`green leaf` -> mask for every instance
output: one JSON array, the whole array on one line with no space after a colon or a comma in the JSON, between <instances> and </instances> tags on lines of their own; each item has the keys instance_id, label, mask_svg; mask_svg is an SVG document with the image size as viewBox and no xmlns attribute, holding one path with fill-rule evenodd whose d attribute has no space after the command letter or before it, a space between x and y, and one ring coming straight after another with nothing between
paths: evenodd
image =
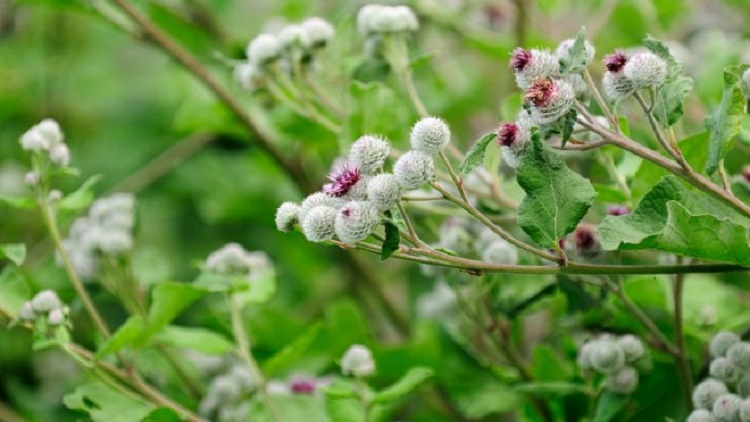
<instances>
[{"instance_id":1,"label":"green leaf","mask_svg":"<svg viewBox=\"0 0 750 422\"><path fill-rule=\"evenodd\" d=\"M215 332L208 329L196 327L184 327L171 325L164 328L153 337L153 341L182 349L193 350L208 355L223 355L230 352L234 349L234 343L221 334Z\"/></svg>"},{"instance_id":2,"label":"green leaf","mask_svg":"<svg viewBox=\"0 0 750 422\"><path fill-rule=\"evenodd\" d=\"M665 83L657 90L657 94L653 112L655 117L663 127L670 127L680 120L684 113L683 103L684 99L690 92L693 88L694 83L692 78L682 75L683 68L681 64L677 62L671 54L668 47L664 43L649 36L643 42L646 47L652 52L666 61L668 66L668 71Z\"/></svg>"},{"instance_id":3,"label":"green leaf","mask_svg":"<svg viewBox=\"0 0 750 422\"><path fill-rule=\"evenodd\" d=\"M420 367L416 367L410 369L400 380L375 395L372 402L382 404L402 399L415 390L434 375L434 371L432 369Z\"/></svg>"},{"instance_id":4,"label":"green leaf","mask_svg":"<svg viewBox=\"0 0 750 422\"><path fill-rule=\"evenodd\" d=\"M344 380L336 380L324 390L326 411L332 422L364 422L367 420L365 410L362 405L356 392L355 387L351 382Z\"/></svg>"},{"instance_id":5,"label":"green leaf","mask_svg":"<svg viewBox=\"0 0 750 422\"><path fill-rule=\"evenodd\" d=\"M608 392L603 392L599 398L593 422L609 422L619 413L624 409L628 402L629 398L625 395L616 394Z\"/></svg>"},{"instance_id":6,"label":"green leaf","mask_svg":"<svg viewBox=\"0 0 750 422\"><path fill-rule=\"evenodd\" d=\"M120 326L106 342L101 345L94 358L99 359L105 356L119 351L126 347L131 346L138 348L142 347L145 343L147 339L143 335L146 329L146 324L141 316L131 316L124 324Z\"/></svg>"},{"instance_id":7,"label":"green leaf","mask_svg":"<svg viewBox=\"0 0 750 422\"><path fill-rule=\"evenodd\" d=\"M562 146L564 147L571 137L573 133L576 122L577 116L577 112L574 108L570 108L572 109L559 121L562 127L561 134L561 138Z\"/></svg>"},{"instance_id":8,"label":"green leaf","mask_svg":"<svg viewBox=\"0 0 750 422\"><path fill-rule=\"evenodd\" d=\"M541 142L538 131L534 129L532 136L532 143L523 157L517 171L517 181L526 194L518 209L518 224L529 236L541 246L551 248L556 246L559 239L572 232L585 215L591 205L596 194L590 182L568 168L562 155L550 149Z\"/></svg>"},{"instance_id":9,"label":"green leaf","mask_svg":"<svg viewBox=\"0 0 750 422\"><path fill-rule=\"evenodd\" d=\"M705 170L710 175L716 171L724 157L733 145L733 139L741 130L744 113L745 99L741 87L741 73L750 66L732 66L724 70L724 89L721 101L712 114L706 118L706 126L710 134L708 159Z\"/></svg>"},{"instance_id":10,"label":"green leaf","mask_svg":"<svg viewBox=\"0 0 750 422\"><path fill-rule=\"evenodd\" d=\"M0 310L13 316L19 311L24 302L30 298L31 294L20 272L15 267L7 266L0 273Z\"/></svg>"},{"instance_id":11,"label":"green leaf","mask_svg":"<svg viewBox=\"0 0 750 422\"><path fill-rule=\"evenodd\" d=\"M558 397L562 397L580 393L585 393L587 389L586 385L571 383L572 382L552 381L546 382L534 382L521 384L514 387L514 391L524 394L542 395Z\"/></svg>"},{"instance_id":12,"label":"green leaf","mask_svg":"<svg viewBox=\"0 0 750 422\"><path fill-rule=\"evenodd\" d=\"M492 141L497 137L497 133L488 133L475 142L475 143L467 154L463 162L459 165L458 170L460 174L467 174L472 170L483 163L486 149L491 141Z\"/></svg>"},{"instance_id":13,"label":"green leaf","mask_svg":"<svg viewBox=\"0 0 750 422\"><path fill-rule=\"evenodd\" d=\"M266 375L271 376L278 374L282 369L291 369L296 361L300 359L310 347L320 334L322 330L322 323L317 323L313 325L291 343L287 345L265 362L263 371Z\"/></svg>"},{"instance_id":14,"label":"green leaf","mask_svg":"<svg viewBox=\"0 0 750 422\"><path fill-rule=\"evenodd\" d=\"M143 420L157 408L153 405L123 394L103 384L93 383L80 386L72 393L64 396L63 402L67 408L87 413L93 422L130 422Z\"/></svg>"},{"instance_id":15,"label":"green leaf","mask_svg":"<svg viewBox=\"0 0 750 422\"><path fill-rule=\"evenodd\" d=\"M385 240L383 243L381 250L381 261L389 258L393 253L399 249L400 245L400 232L398 226L389 220L385 220L384 224L385 230Z\"/></svg>"},{"instance_id":16,"label":"green leaf","mask_svg":"<svg viewBox=\"0 0 750 422\"><path fill-rule=\"evenodd\" d=\"M609 216L604 219L599 230L602 242L602 246L605 250L656 249L702 259L733 263L750 267L750 232L748 219L715 200L702 194L688 191L674 176L667 176L648 193L633 212L624 216Z\"/></svg>"},{"instance_id":17,"label":"green leaf","mask_svg":"<svg viewBox=\"0 0 750 422\"><path fill-rule=\"evenodd\" d=\"M78 189L66 196L59 202L58 207L60 210L76 211L84 209L90 205L94 199L93 187L103 177L100 175L94 175L84 182Z\"/></svg>"},{"instance_id":18,"label":"green leaf","mask_svg":"<svg viewBox=\"0 0 750 422\"><path fill-rule=\"evenodd\" d=\"M582 72L585 67L586 59L585 43L586 37L586 31L585 26L580 28L575 38L573 45L570 47L568 55L564 60L560 60L560 69L563 74L571 73L577 73Z\"/></svg>"},{"instance_id":19,"label":"green leaf","mask_svg":"<svg viewBox=\"0 0 750 422\"><path fill-rule=\"evenodd\" d=\"M26 245L21 243L17 244L0 244L0 258L7 258L17 266L22 265L25 260L26 256Z\"/></svg>"},{"instance_id":20,"label":"green leaf","mask_svg":"<svg viewBox=\"0 0 750 422\"><path fill-rule=\"evenodd\" d=\"M249 304L263 304L269 302L274 295L277 289L276 280L276 271L272 268L268 268L261 274L255 275L252 280L243 279L236 282L235 286L242 286L242 289L233 291L232 295L239 301L242 306Z\"/></svg>"},{"instance_id":21,"label":"green leaf","mask_svg":"<svg viewBox=\"0 0 750 422\"><path fill-rule=\"evenodd\" d=\"M28 209L33 208L37 205L33 198L29 197L11 197L3 195L0 195L0 203L4 203L14 208L21 209Z\"/></svg>"}]
</instances>

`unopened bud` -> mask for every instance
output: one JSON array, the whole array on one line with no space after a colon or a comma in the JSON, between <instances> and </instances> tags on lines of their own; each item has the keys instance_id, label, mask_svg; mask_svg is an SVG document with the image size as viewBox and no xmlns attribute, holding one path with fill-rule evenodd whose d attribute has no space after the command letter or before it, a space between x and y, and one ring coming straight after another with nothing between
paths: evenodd
<instances>
[{"instance_id":1,"label":"unopened bud","mask_svg":"<svg viewBox=\"0 0 750 422\"><path fill-rule=\"evenodd\" d=\"M532 120L537 124L548 124L556 121L566 114L573 104L575 97L575 93L572 86L564 80L540 79L527 89L525 94L525 98L531 106L530 108Z\"/></svg>"},{"instance_id":2,"label":"unopened bud","mask_svg":"<svg viewBox=\"0 0 750 422\"><path fill-rule=\"evenodd\" d=\"M716 418L714 418L713 414L709 411L705 409L697 409L690 413L688 417L686 422L717 422Z\"/></svg>"},{"instance_id":3,"label":"unopened bud","mask_svg":"<svg viewBox=\"0 0 750 422\"><path fill-rule=\"evenodd\" d=\"M634 392L637 387L639 378L638 373L633 367L627 366L617 372L606 377L604 383L606 389L617 394L630 394Z\"/></svg>"},{"instance_id":4,"label":"unopened bud","mask_svg":"<svg viewBox=\"0 0 750 422\"><path fill-rule=\"evenodd\" d=\"M602 339L596 341L595 346L592 350L591 355L591 364L592 368L604 374L614 374L621 370L625 365L625 356L621 346L613 340Z\"/></svg>"},{"instance_id":5,"label":"unopened bud","mask_svg":"<svg viewBox=\"0 0 750 422\"><path fill-rule=\"evenodd\" d=\"M55 292L51 290L45 290L36 294L32 300L31 299L31 304L34 311L38 313L44 313L60 308L62 304L59 298Z\"/></svg>"},{"instance_id":6,"label":"unopened bud","mask_svg":"<svg viewBox=\"0 0 750 422\"><path fill-rule=\"evenodd\" d=\"M284 202L278 207L275 218L276 227L280 231L285 232L289 232L293 230L295 225L298 221L300 211L301 207L297 204L292 202Z\"/></svg>"},{"instance_id":7,"label":"unopened bud","mask_svg":"<svg viewBox=\"0 0 750 422\"><path fill-rule=\"evenodd\" d=\"M24 183L29 186L34 186L38 185L39 181L40 178L38 173L34 171L30 171L25 174L24 179Z\"/></svg>"},{"instance_id":8,"label":"unopened bud","mask_svg":"<svg viewBox=\"0 0 750 422\"><path fill-rule=\"evenodd\" d=\"M636 54L629 59L623 68L623 73L631 82L636 90L651 87L659 87L665 82L667 74L667 64L663 59L650 52Z\"/></svg>"},{"instance_id":9,"label":"unopened bud","mask_svg":"<svg viewBox=\"0 0 750 422\"><path fill-rule=\"evenodd\" d=\"M48 317L48 324L55 326L63 324L65 320L65 313L63 309L59 308L53 310L49 312Z\"/></svg>"},{"instance_id":10,"label":"unopened bud","mask_svg":"<svg viewBox=\"0 0 750 422\"><path fill-rule=\"evenodd\" d=\"M715 358L720 357L725 357L731 347L741 342L740 336L728 331L720 331L712 338L709 345L709 349L711 356Z\"/></svg>"},{"instance_id":11,"label":"unopened bud","mask_svg":"<svg viewBox=\"0 0 750 422\"><path fill-rule=\"evenodd\" d=\"M750 370L750 343L740 342L731 347L727 352L727 357L736 367L742 371Z\"/></svg>"},{"instance_id":12,"label":"unopened bud","mask_svg":"<svg viewBox=\"0 0 750 422\"><path fill-rule=\"evenodd\" d=\"M277 37L270 34L260 34L250 41L246 49L246 52L249 62L259 66L261 66L279 57L280 56L282 47Z\"/></svg>"},{"instance_id":13,"label":"unopened bud","mask_svg":"<svg viewBox=\"0 0 750 422\"><path fill-rule=\"evenodd\" d=\"M559 62L558 58L547 50L526 50L522 48L516 48L513 53L510 63L510 67L515 70L515 76L518 87L523 90L527 90L537 81L559 75Z\"/></svg>"},{"instance_id":14,"label":"unopened bud","mask_svg":"<svg viewBox=\"0 0 750 422\"><path fill-rule=\"evenodd\" d=\"M63 143L59 143L51 147L49 153L50 161L55 165L62 167L67 167L70 162L70 153L67 145Z\"/></svg>"},{"instance_id":15,"label":"unopened bud","mask_svg":"<svg viewBox=\"0 0 750 422\"><path fill-rule=\"evenodd\" d=\"M338 210L327 206L318 206L309 211L301 222L303 232L308 241L319 243L330 239L334 236L335 230L335 223Z\"/></svg>"},{"instance_id":16,"label":"unopened bud","mask_svg":"<svg viewBox=\"0 0 750 422\"><path fill-rule=\"evenodd\" d=\"M709 369L709 373L711 377L723 382L732 384L738 381L740 377L740 372L738 369L728 358L721 357L713 360L710 365Z\"/></svg>"},{"instance_id":17,"label":"unopened bud","mask_svg":"<svg viewBox=\"0 0 750 422\"><path fill-rule=\"evenodd\" d=\"M447 146L451 139L451 132L446 122L439 118L433 117L426 117L418 121L412 128L410 136L410 141L412 149L424 152L431 155L437 154Z\"/></svg>"},{"instance_id":18,"label":"unopened bud","mask_svg":"<svg viewBox=\"0 0 750 422\"><path fill-rule=\"evenodd\" d=\"M637 337L633 335L625 335L620 337L616 340L622 349L625 355L626 363L631 364L639 360L644 357L645 352L645 348L641 340Z\"/></svg>"},{"instance_id":19,"label":"unopened bud","mask_svg":"<svg viewBox=\"0 0 750 422\"><path fill-rule=\"evenodd\" d=\"M23 320L30 321L36 319L36 314L33 308L32 303L27 301L23 304L18 313L18 317Z\"/></svg>"},{"instance_id":20,"label":"unopened bud","mask_svg":"<svg viewBox=\"0 0 750 422\"><path fill-rule=\"evenodd\" d=\"M302 22L300 25L305 32L311 46L314 47L323 47L333 38L335 31L332 25L327 21L319 17L311 17Z\"/></svg>"},{"instance_id":21,"label":"unopened bud","mask_svg":"<svg viewBox=\"0 0 750 422\"><path fill-rule=\"evenodd\" d=\"M703 381L694 388L692 396L693 403L696 408L706 409L711 410L715 401L721 396L728 393L726 385L719 381L710 378Z\"/></svg>"},{"instance_id":22,"label":"unopened bud","mask_svg":"<svg viewBox=\"0 0 750 422\"><path fill-rule=\"evenodd\" d=\"M430 155L420 151L409 151L398 159L393 168L393 172L402 189L407 190L411 190L416 189L430 181L434 174L434 161Z\"/></svg>"},{"instance_id":23,"label":"unopened bud","mask_svg":"<svg viewBox=\"0 0 750 422\"><path fill-rule=\"evenodd\" d=\"M367 191L367 197L379 211L387 211L397 201L400 195L400 186L395 176L391 174L382 174L375 176L369 181Z\"/></svg>"},{"instance_id":24,"label":"unopened bud","mask_svg":"<svg viewBox=\"0 0 750 422\"><path fill-rule=\"evenodd\" d=\"M349 153L349 161L363 173L368 174L373 174L383 166L390 152L390 143L385 139L381 137L373 135L364 135L357 140L351 147Z\"/></svg>"},{"instance_id":25,"label":"unopened bud","mask_svg":"<svg viewBox=\"0 0 750 422\"><path fill-rule=\"evenodd\" d=\"M734 422L739 420L740 414L740 407L742 402L742 398L733 394L725 394L718 397L714 403L712 408L713 414L717 421L722 422Z\"/></svg>"},{"instance_id":26,"label":"unopened bud","mask_svg":"<svg viewBox=\"0 0 750 422\"><path fill-rule=\"evenodd\" d=\"M360 377L372 375L375 371L375 362L370 351L367 347L360 345L353 345L347 350L342 358L341 363L342 373L346 375L353 375L357 377Z\"/></svg>"},{"instance_id":27,"label":"unopened bud","mask_svg":"<svg viewBox=\"0 0 750 422\"><path fill-rule=\"evenodd\" d=\"M372 233L380 222L377 208L371 203L367 201L351 201L344 205L339 211L335 221L335 233L342 242L348 244L355 244L365 239Z\"/></svg>"}]
</instances>

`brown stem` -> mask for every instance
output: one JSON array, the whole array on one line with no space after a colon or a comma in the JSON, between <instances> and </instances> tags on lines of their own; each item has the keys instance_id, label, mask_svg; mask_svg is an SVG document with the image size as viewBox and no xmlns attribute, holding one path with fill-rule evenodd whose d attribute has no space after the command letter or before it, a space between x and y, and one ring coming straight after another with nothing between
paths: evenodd
<instances>
[{"instance_id":1,"label":"brown stem","mask_svg":"<svg viewBox=\"0 0 750 422\"><path fill-rule=\"evenodd\" d=\"M680 374L682 388L688 412L692 411L692 403L691 396L693 388L693 382L689 356L686 349L683 326L683 294L685 277L684 274L678 274L674 276L673 289L674 315L674 320L675 340L679 353L675 358Z\"/></svg>"}]
</instances>

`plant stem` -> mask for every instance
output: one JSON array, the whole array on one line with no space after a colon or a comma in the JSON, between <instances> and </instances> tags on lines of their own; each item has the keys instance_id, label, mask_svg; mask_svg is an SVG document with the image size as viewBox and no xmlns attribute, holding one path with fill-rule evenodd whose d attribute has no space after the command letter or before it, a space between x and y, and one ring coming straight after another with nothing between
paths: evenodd
<instances>
[{"instance_id":1,"label":"plant stem","mask_svg":"<svg viewBox=\"0 0 750 422\"><path fill-rule=\"evenodd\" d=\"M723 158L719 161L718 166L718 171L721 178L722 183L724 190L728 192L729 194L733 195L731 184L728 177L724 164L724 160Z\"/></svg>"},{"instance_id":2,"label":"plant stem","mask_svg":"<svg viewBox=\"0 0 750 422\"><path fill-rule=\"evenodd\" d=\"M409 240L414 246L419 247L421 244L415 229L403 204L400 199L396 201L397 207L402 218L407 228L409 235Z\"/></svg>"},{"instance_id":3,"label":"plant stem","mask_svg":"<svg viewBox=\"0 0 750 422\"><path fill-rule=\"evenodd\" d=\"M453 183L457 189L463 201L469 203L466 194L463 188L463 184L454 170L449 160L443 151L439 151L439 155L442 161L448 172Z\"/></svg>"},{"instance_id":4,"label":"plant stem","mask_svg":"<svg viewBox=\"0 0 750 422\"><path fill-rule=\"evenodd\" d=\"M267 391L267 381L251 352L250 343L242 321L242 306L234 296L230 295L228 299L230 303L231 321L234 338L237 343L238 348L237 352L241 359L247 364L249 369L260 386L259 391L267 406L269 411L276 422L281 422L281 419Z\"/></svg>"},{"instance_id":5,"label":"plant stem","mask_svg":"<svg viewBox=\"0 0 750 422\"><path fill-rule=\"evenodd\" d=\"M583 77L590 90L593 94L596 101L599 106L605 114L610 122L615 133L620 133L619 123L616 117L612 112L607 104L604 100L589 71L588 68L584 68Z\"/></svg>"},{"instance_id":6,"label":"plant stem","mask_svg":"<svg viewBox=\"0 0 750 422\"><path fill-rule=\"evenodd\" d=\"M674 315L674 320L675 340L679 353L675 358L680 372L681 382L688 413L692 410L692 405L691 396L693 388L693 382L690 362L685 343L683 327L683 306L684 274L677 274L674 276L673 289ZM677 263L681 263L681 258Z\"/></svg>"}]
</instances>

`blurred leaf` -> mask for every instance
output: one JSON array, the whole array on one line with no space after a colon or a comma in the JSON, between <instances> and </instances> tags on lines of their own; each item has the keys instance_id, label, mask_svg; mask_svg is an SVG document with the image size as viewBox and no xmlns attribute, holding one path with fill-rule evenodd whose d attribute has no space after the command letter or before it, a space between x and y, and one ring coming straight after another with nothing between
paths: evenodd
<instances>
[{"instance_id":1,"label":"blurred leaf","mask_svg":"<svg viewBox=\"0 0 750 422\"><path fill-rule=\"evenodd\" d=\"M458 169L459 173L464 175L469 173L475 168L483 163L487 147L498 135L493 132L484 135L478 140L474 144L467 154L463 162L459 165Z\"/></svg>"},{"instance_id":2,"label":"blurred leaf","mask_svg":"<svg viewBox=\"0 0 750 422\"><path fill-rule=\"evenodd\" d=\"M11 316L15 316L25 302L30 298L31 294L22 276L17 269L10 267L4 267L0 273L0 310L10 314Z\"/></svg>"},{"instance_id":3,"label":"blurred leaf","mask_svg":"<svg viewBox=\"0 0 750 422\"><path fill-rule=\"evenodd\" d=\"M542 382L545 381L565 381L573 377L574 373L574 369L570 363L562 359L549 345L543 344L534 348L531 369L535 380Z\"/></svg>"},{"instance_id":4,"label":"blurred leaf","mask_svg":"<svg viewBox=\"0 0 750 422\"><path fill-rule=\"evenodd\" d=\"M0 244L0 258L7 258L17 266L22 265L25 260L26 256L26 245L21 243L17 244Z\"/></svg>"},{"instance_id":5,"label":"blurred leaf","mask_svg":"<svg viewBox=\"0 0 750 422\"><path fill-rule=\"evenodd\" d=\"M385 83L377 81L366 83L355 81L350 84L350 94L351 102L348 106L350 112L346 124L346 129L342 135L349 143L363 134L372 133L381 134L393 140L400 139L404 129L410 126L411 113L404 101L389 87Z\"/></svg>"},{"instance_id":6,"label":"blurred leaf","mask_svg":"<svg viewBox=\"0 0 750 422\"><path fill-rule=\"evenodd\" d=\"M363 83L367 83L381 81L385 81L391 73L391 68L387 61L380 59L366 60L356 68L353 75L353 79Z\"/></svg>"},{"instance_id":7,"label":"blurred leaf","mask_svg":"<svg viewBox=\"0 0 750 422\"><path fill-rule=\"evenodd\" d=\"M604 391L601 395L598 401L593 422L608 422L614 419L626 406L629 400L628 396L608 392Z\"/></svg>"},{"instance_id":8,"label":"blurred leaf","mask_svg":"<svg viewBox=\"0 0 750 422\"><path fill-rule=\"evenodd\" d=\"M720 104L711 115L707 117L705 123L710 134L708 159L704 170L710 175L716 171L727 153L732 149L734 137L740 132L744 115L745 98L741 88L741 80L742 72L750 66L733 66L724 70L724 90Z\"/></svg>"},{"instance_id":9,"label":"blurred leaf","mask_svg":"<svg viewBox=\"0 0 750 422\"><path fill-rule=\"evenodd\" d=\"M72 393L64 396L63 402L67 408L87 413L93 422L128 422L144 420L156 407L152 404L132 398L114 390L110 387L99 383L81 385Z\"/></svg>"},{"instance_id":10,"label":"blurred leaf","mask_svg":"<svg viewBox=\"0 0 750 422\"><path fill-rule=\"evenodd\" d=\"M384 224L385 230L385 240L383 243L381 250L381 260L385 260L389 258L393 253L399 249L400 245L400 232L398 226L397 226L389 220L385 220Z\"/></svg>"},{"instance_id":11,"label":"blurred leaf","mask_svg":"<svg viewBox=\"0 0 750 422\"><path fill-rule=\"evenodd\" d=\"M682 65L677 62L671 54L668 47L664 43L649 36L643 42L645 46L655 54L663 59L667 62L667 77L664 83L657 91L657 97L653 109L654 116L661 123L663 127L669 127L673 125L682 118L684 113L683 102L685 98L693 88L694 84L692 78L682 75L683 70Z\"/></svg>"},{"instance_id":12,"label":"blurred leaf","mask_svg":"<svg viewBox=\"0 0 750 422\"><path fill-rule=\"evenodd\" d=\"M734 263L750 267L750 230L747 226L748 220L714 199L702 194L687 191L674 176L668 176L663 179L641 202L633 212L624 216L607 216L600 226L602 246L605 250L646 249L657 249L697 258Z\"/></svg>"},{"instance_id":13,"label":"blurred leaf","mask_svg":"<svg viewBox=\"0 0 750 422\"><path fill-rule=\"evenodd\" d=\"M96 360L105 356L119 351L126 347L131 346L139 348L146 344L147 340L144 335L146 328L146 324L142 317L137 315L129 317L124 324L120 326L106 342L101 345L95 356Z\"/></svg>"},{"instance_id":14,"label":"blurred leaf","mask_svg":"<svg viewBox=\"0 0 750 422\"><path fill-rule=\"evenodd\" d=\"M576 35L573 45L569 48L568 55L560 61L560 71L565 74L582 72L586 65L587 56L585 51L586 31L585 26L582 26ZM568 139L563 138L563 147ZM575 117L572 121L575 122Z\"/></svg>"},{"instance_id":15,"label":"blurred leaf","mask_svg":"<svg viewBox=\"0 0 750 422\"><path fill-rule=\"evenodd\" d=\"M22 209L28 209L33 208L37 205L34 199L30 197L13 197L2 195L0 195L0 203L4 203L13 208Z\"/></svg>"},{"instance_id":16,"label":"blurred leaf","mask_svg":"<svg viewBox=\"0 0 750 422\"><path fill-rule=\"evenodd\" d=\"M252 280L248 282L245 278L234 285L241 285L242 289L233 291L232 296L239 300L240 304L244 306L248 304L264 304L271 300L276 292L277 287L276 282L276 274L274 268L268 268L261 274L254 276Z\"/></svg>"},{"instance_id":17,"label":"blurred leaf","mask_svg":"<svg viewBox=\"0 0 750 422\"><path fill-rule=\"evenodd\" d=\"M411 69L418 69L422 67L426 67L432 63L435 58L436 54L434 53L422 53L411 59L410 63Z\"/></svg>"},{"instance_id":18,"label":"blurred leaf","mask_svg":"<svg viewBox=\"0 0 750 422\"><path fill-rule=\"evenodd\" d=\"M519 393L526 394L560 397L581 393L586 393L587 389L586 385L567 382L559 382L552 381L548 382L536 382L519 384L512 389Z\"/></svg>"},{"instance_id":19,"label":"blurred leaf","mask_svg":"<svg viewBox=\"0 0 750 422\"><path fill-rule=\"evenodd\" d=\"M179 422L183 420L179 415L172 410L167 408L158 408L151 412L142 422Z\"/></svg>"},{"instance_id":20,"label":"blurred leaf","mask_svg":"<svg viewBox=\"0 0 750 422\"><path fill-rule=\"evenodd\" d=\"M622 203L627 201L627 197L624 192L620 189L614 186L595 183L594 182L593 187L597 194L597 199L603 203Z\"/></svg>"},{"instance_id":21,"label":"blurred leaf","mask_svg":"<svg viewBox=\"0 0 750 422\"><path fill-rule=\"evenodd\" d=\"M363 422L367 421L367 416L356 392L356 388L351 382L344 380L336 380L324 390L326 411L332 422Z\"/></svg>"},{"instance_id":22,"label":"blurred leaf","mask_svg":"<svg viewBox=\"0 0 750 422\"><path fill-rule=\"evenodd\" d=\"M518 225L541 246L551 248L557 246L557 241L575 229L591 205L596 194L589 181L568 168L563 157L560 153L551 150L541 142L538 131L535 129L532 135L532 143L523 157L516 173L518 183L527 194L518 208Z\"/></svg>"},{"instance_id":23,"label":"blurred leaf","mask_svg":"<svg viewBox=\"0 0 750 422\"><path fill-rule=\"evenodd\" d=\"M171 325L164 328L153 337L153 341L181 349L193 350L208 355L224 355L230 352L234 349L234 343L221 334L204 328L192 327L184 327Z\"/></svg>"},{"instance_id":24,"label":"blurred leaf","mask_svg":"<svg viewBox=\"0 0 750 422\"><path fill-rule=\"evenodd\" d=\"M95 184L99 182L102 177L101 175L94 175L85 181L78 189L62 198L58 204L58 208L62 210L77 211L87 208L91 204L94 199L94 193L93 188Z\"/></svg>"},{"instance_id":25,"label":"blurred leaf","mask_svg":"<svg viewBox=\"0 0 750 422\"><path fill-rule=\"evenodd\" d=\"M415 390L434 375L434 371L428 368L415 367L411 369L399 380L394 384L379 392L372 398L372 403L384 404L402 399Z\"/></svg>"},{"instance_id":26,"label":"blurred leaf","mask_svg":"<svg viewBox=\"0 0 750 422\"><path fill-rule=\"evenodd\" d=\"M570 108L572 109L560 120L561 130L561 138L562 146L564 147L571 137L574 131L575 126L577 117L577 112L574 108Z\"/></svg>"},{"instance_id":27,"label":"blurred leaf","mask_svg":"<svg viewBox=\"0 0 750 422\"><path fill-rule=\"evenodd\" d=\"M286 346L275 354L263 365L264 373L272 377L284 370L289 370L293 368L295 363L305 354L316 339L321 333L323 325L321 323L317 323L312 326L300 336Z\"/></svg>"}]
</instances>

